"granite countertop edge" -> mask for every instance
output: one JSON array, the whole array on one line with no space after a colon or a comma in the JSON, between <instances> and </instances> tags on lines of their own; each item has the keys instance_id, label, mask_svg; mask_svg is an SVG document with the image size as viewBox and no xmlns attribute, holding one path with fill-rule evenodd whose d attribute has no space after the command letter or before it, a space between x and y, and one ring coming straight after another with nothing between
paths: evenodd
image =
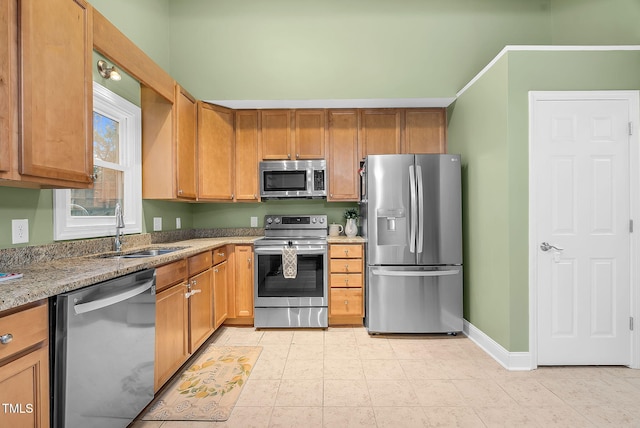
<instances>
[{"instance_id":1,"label":"granite countertop edge","mask_svg":"<svg viewBox=\"0 0 640 428\"><path fill-rule=\"evenodd\" d=\"M185 248L163 255L145 258L113 258L101 257L110 253L97 254L59 259L50 262L27 265L21 268L22 278L0 282L0 312L67 292L141 270L156 267L228 244L252 244L262 236L234 236L232 237L200 238L159 244L145 245L144 247L127 249L126 253L134 252L143 248L172 248L181 247Z\"/></svg>"}]
</instances>

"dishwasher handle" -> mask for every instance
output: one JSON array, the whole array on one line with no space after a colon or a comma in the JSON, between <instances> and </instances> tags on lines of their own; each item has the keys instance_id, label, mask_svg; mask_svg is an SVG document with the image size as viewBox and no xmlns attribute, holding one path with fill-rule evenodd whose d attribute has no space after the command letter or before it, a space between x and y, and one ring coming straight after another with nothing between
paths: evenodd
<instances>
[{"instance_id":1,"label":"dishwasher handle","mask_svg":"<svg viewBox=\"0 0 640 428\"><path fill-rule=\"evenodd\" d=\"M443 276L456 275L461 271L458 269L444 270L422 271L404 271L394 270L376 269L372 270L373 275L383 276L406 277L432 277Z\"/></svg>"},{"instance_id":2,"label":"dishwasher handle","mask_svg":"<svg viewBox=\"0 0 640 428\"><path fill-rule=\"evenodd\" d=\"M101 309L108 306L113 305L141 294L150 289L154 284L155 280L152 279L141 284L118 293L99 298L86 302L75 304L74 309L76 314L81 314Z\"/></svg>"}]
</instances>

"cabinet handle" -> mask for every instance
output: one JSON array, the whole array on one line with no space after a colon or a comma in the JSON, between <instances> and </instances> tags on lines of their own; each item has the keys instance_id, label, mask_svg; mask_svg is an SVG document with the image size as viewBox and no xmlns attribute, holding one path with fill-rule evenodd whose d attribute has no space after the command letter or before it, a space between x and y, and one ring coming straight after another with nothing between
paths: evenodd
<instances>
[{"instance_id":1,"label":"cabinet handle","mask_svg":"<svg viewBox=\"0 0 640 428\"><path fill-rule=\"evenodd\" d=\"M225 256L225 253L224 252L220 252L219 251L218 256L223 257Z\"/></svg>"},{"instance_id":2,"label":"cabinet handle","mask_svg":"<svg viewBox=\"0 0 640 428\"><path fill-rule=\"evenodd\" d=\"M350 249L345 249L344 251L346 256L348 256L349 250Z\"/></svg>"},{"instance_id":3,"label":"cabinet handle","mask_svg":"<svg viewBox=\"0 0 640 428\"><path fill-rule=\"evenodd\" d=\"M219 271L216 267L214 270L215 273L218 273Z\"/></svg>"},{"instance_id":4,"label":"cabinet handle","mask_svg":"<svg viewBox=\"0 0 640 428\"><path fill-rule=\"evenodd\" d=\"M232 193L230 199L234 199L234 193Z\"/></svg>"},{"instance_id":5,"label":"cabinet handle","mask_svg":"<svg viewBox=\"0 0 640 428\"><path fill-rule=\"evenodd\" d=\"M254 193L253 198L257 200L257 194L255 194Z\"/></svg>"},{"instance_id":6,"label":"cabinet handle","mask_svg":"<svg viewBox=\"0 0 640 428\"><path fill-rule=\"evenodd\" d=\"M348 300L345 300L344 304L345 302L345 305L349 306L348 305Z\"/></svg>"},{"instance_id":7,"label":"cabinet handle","mask_svg":"<svg viewBox=\"0 0 640 428\"><path fill-rule=\"evenodd\" d=\"M181 189L178 190L178 195L182 195L183 194L183 190Z\"/></svg>"},{"instance_id":8,"label":"cabinet handle","mask_svg":"<svg viewBox=\"0 0 640 428\"><path fill-rule=\"evenodd\" d=\"M192 286L198 285L197 284L197 280L193 280L192 282Z\"/></svg>"},{"instance_id":9,"label":"cabinet handle","mask_svg":"<svg viewBox=\"0 0 640 428\"><path fill-rule=\"evenodd\" d=\"M12 341L13 337L14 336L10 333L8 333L1 336L0 337L0 344L4 345L8 344Z\"/></svg>"},{"instance_id":10,"label":"cabinet handle","mask_svg":"<svg viewBox=\"0 0 640 428\"><path fill-rule=\"evenodd\" d=\"M97 179L98 178L98 174L96 173L92 174L89 174L88 176L90 181L95 182Z\"/></svg>"},{"instance_id":11,"label":"cabinet handle","mask_svg":"<svg viewBox=\"0 0 640 428\"><path fill-rule=\"evenodd\" d=\"M197 290L192 290L191 293L191 295L194 295L203 291L199 289L195 289Z\"/></svg>"},{"instance_id":12,"label":"cabinet handle","mask_svg":"<svg viewBox=\"0 0 640 428\"><path fill-rule=\"evenodd\" d=\"M349 281L349 278L346 278L345 280L345 284L348 285Z\"/></svg>"},{"instance_id":13,"label":"cabinet handle","mask_svg":"<svg viewBox=\"0 0 640 428\"><path fill-rule=\"evenodd\" d=\"M296 157L298 160L299 156L299 153L296 153Z\"/></svg>"},{"instance_id":14,"label":"cabinet handle","mask_svg":"<svg viewBox=\"0 0 640 428\"><path fill-rule=\"evenodd\" d=\"M249 269L251 269L251 258L247 258L248 268Z\"/></svg>"},{"instance_id":15,"label":"cabinet handle","mask_svg":"<svg viewBox=\"0 0 640 428\"><path fill-rule=\"evenodd\" d=\"M287 155L288 160L289 159L291 158L291 154L289 152Z\"/></svg>"},{"instance_id":16,"label":"cabinet handle","mask_svg":"<svg viewBox=\"0 0 640 428\"><path fill-rule=\"evenodd\" d=\"M347 264L345 264L345 271L347 271L348 273L349 269L349 265Z\"/></svg>"},{"instance_id":17,"label":"cabinet handle","mask_svg":"<svg viewBox=\"0 0 640 428\"><path fill-rule=\"evenodd\" d=\"M333 194L331 193L330 192L330 197L333 198Z\"/></svg>"}]
</instances>

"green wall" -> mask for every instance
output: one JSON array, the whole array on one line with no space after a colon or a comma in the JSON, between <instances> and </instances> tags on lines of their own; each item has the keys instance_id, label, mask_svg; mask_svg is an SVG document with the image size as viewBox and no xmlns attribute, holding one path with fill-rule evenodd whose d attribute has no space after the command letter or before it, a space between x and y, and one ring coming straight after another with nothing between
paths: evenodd
<instances>
[{"instance_id":1,"label":"green wall","mask_svg":"<svg viewBox=\"0 0 640 428\"><path fill-rule=\"evenodd\" d=\"M550 0L396 0L336 0L314 1L284 0L184 0L169 2L171 73L177 81L187 86L195 97L202 99L323 99L429 97L452 97L507 44L551 44L549 11Z\"/></svg>"},{"instance_id":2,"label":"green wall","mask_svg":"<svg viewBox=\"0 0 640 428\"><path fill-rule=\"evenodd\" d=\"M463 158L465 274L465 318L512 353L527 351L529 343L528 330L529 310L528 253L529 249L528 234L529 225L528 210L528 92L532 90L640 90L640 51L603 52L599 51L568 52L514 51L504 56L468 90L462 94L450 109L448 142L450 151L462 154Z\"/></svg>"},{"instance_id":3,"label":"green wall","mask_svg":"<svg viewBox=\"0 0 640 428\"><path fill-rule=\"evenodd\" d=\"M508 183L508 94L507 88L508 72L508 61L504 57L477 82L466 91L449 110L448 152L461 154L462 164L463 208L463 239L465 275L464 282L464 318L508 349L509 341L509 281L506 273L510 265L509 236L507 227L509 216Z\"/></svg>"},{"instance_id":4,"label":"green wall","mask_svg":"<svg viewBox=\"0 0 640 428\"><path fill-rule=\"evenodd\" d=\"M258 217L258 227L264 227L264 215L269 214L327 214L329 223L341 223L343 226L346 222L343 216L344 212L347 208L357 208L357 203L349 203L327 202L323 200L274 200L257 203L230 203L208 204L196 204L193 208L193 228L250 227L250 216Z\"/></svg>"},{"instance_id":5,"label":"green wall","mask_svg":"<svg viewBox=\"0 0 640 428\"><path fill-rule=\"evenodd\" d=\"M161 67L170 73L171 60L169 53L169 0L90 0L91 5L102 14Z\"/></svg>"},{"instance_id":6,"label":"green wall","mask_svg":"<svg viewBox=\"0 0 640 428\"><path fill-rule=\"evenodd\" d=\"M553 45L609 45L640 44L640 1L632 0L551 0L551 17L552 35Z\"/></svg>"}]
</instances>

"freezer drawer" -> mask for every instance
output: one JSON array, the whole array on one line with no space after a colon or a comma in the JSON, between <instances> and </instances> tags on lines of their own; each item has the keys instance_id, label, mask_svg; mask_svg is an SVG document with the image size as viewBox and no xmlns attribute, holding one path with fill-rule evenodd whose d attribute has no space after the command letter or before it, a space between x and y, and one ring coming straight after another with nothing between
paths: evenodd
<instances>
[{"instance_id":1,"label":"freezer drawer","mask_svg":"<svg viewBox=\"0 0 640 428\"><path fill-rule=\"evenodd\" d=\"M368 266L366 296L365 324L369 333L448 333L461 331L463 326L462 314L463 298L462 280L463 276L462 266L430 267L396 267Z\"/></svg>"}]
</instances>

